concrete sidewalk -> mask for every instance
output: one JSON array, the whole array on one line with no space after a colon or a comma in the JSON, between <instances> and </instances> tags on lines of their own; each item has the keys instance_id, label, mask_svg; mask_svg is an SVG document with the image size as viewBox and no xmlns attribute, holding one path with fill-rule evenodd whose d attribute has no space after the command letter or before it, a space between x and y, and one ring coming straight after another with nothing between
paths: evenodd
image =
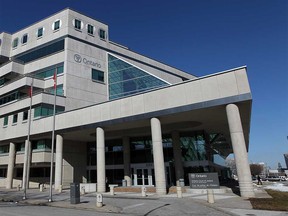
<instances>
[{"instance_id":1,"label":"concrete sidewalk","mask_svg":"<svg viewBox=\"0 0 288 216\"><path fill-rule=\"evenodd\" d=\"M23 204L40 205L44 205L56 207L82 209L91 210L101 212L106 212L126 214L130 214L145 215L150 212L161 207L170 205L170 209L171 215L173 215L171 211L176 211L174 212L185 210L185 212L194 211L196 210L188 204L196 204L203 207L203 213L205 208L213 209L218 212L222 212L225 215L236 215L245 216L249 215L264 216L287 216L288 212L253 210L249 200L241 198L230 191L231 192L215 194L214 193L215 203L211 204L207 202L207 194L183 193L183 198L177 198L177 194L170 194L159 196L154 193L148 193L146 197L142 197L141 193L123 192L117 192L114 196L109 193L103 193L103 207L99 208L96 207L96 193L92 193L81 195L80 202L79 204L70 204L70 190L65 190L61 193L57 193L53 192L53 202L48 202L49 192L46 188L45 192L41 192L37 189L29 189L27 192L27 199L22 201L23 191L0 189L0 201ZM260 188L255 188L256 197L266 198L269 197L265 191ZM197 209L201 215L201 207Z\"/></svg>"}]
</instances>

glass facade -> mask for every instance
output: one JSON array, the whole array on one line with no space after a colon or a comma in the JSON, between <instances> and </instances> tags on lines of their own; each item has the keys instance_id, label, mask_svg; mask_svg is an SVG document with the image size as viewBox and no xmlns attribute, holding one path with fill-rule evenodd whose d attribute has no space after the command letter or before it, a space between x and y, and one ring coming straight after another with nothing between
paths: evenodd
<instances>
[{"instance_id":1,"label":"glass facade","mask_svg":"<svg viewBox=\"0 0 288 216\"><path fill-rule=\"evenodd\" d=\"M180 139L182 148L182 152L183 160L186 161L200 161L208 159L206 157L205 140L203 136L203 134L196 134L192 136L182 136Z\"/></svg>"},{"instance_id":2,"label":"glass facade","mask_svg":"<svg viewBox=\"0 0 288 216\"><path fill-rule=\"evenodd\" d=\"M16 143L16 152L21 152L25 151L25 142L21 142L23 143Z\"/></svg>"},{"instance_id":3,"label":"glass facade","mask_svg":"<svg viewBox=\"0 0 288 216\"><path fill-rule=\"evenodd\" d=\"M56 90L56 95L61 96L63 96L64 95L63 84L59 85L57 85ZM49 93L54 95L54 87L53 87L46 89L45 92Z\"/></svg>"},{"instance_id":4,"label":"glass facade","mask_svg":"<svg viewBox=\"0 0 288 216\"><path fill-rule=\"evenodd\" d=\"M4 78L0 78L0 86L4 85L7 81L9 81L7 78L3 77Z\"/></svg>"},{"instance_id":5,"label":"glass facade","mask_svg":"<svg viewBox=\"0 0 288 216\"><path fill-rule=\"evenodd\" d=\"M0 154L9 153L9 145L3 145L5 146L0 146Z\"/></svg>"},{"instance_id":6,"label":"glass facade","mask_svg":"<svg viewBox=\"0 0 288 216\"><path fill-rule=\"evenodd\" d=\"M43 47L20 55L15 57L15 59L24 62L22 63L27 63L38 59L52 54L64 50L64 40L61 40Z\"/></svg>"},{"instance_id":7,"label":"glass facade","mask_svg":"<svg viewBox=\"0 0 288 216\"><path fill-rule=\"evenodd\" d=\"M181 134L180 140L181 144L182 154L182 160L188 162L209 160L207 155L210 151L207 150L208 146L204 138L204 132L200 131L196 131L198 132L193 132ZM153 163L153 155L152 140L150 136L145 137L140 137L130 138L131 163ZM123 164L123 145L121 139L117 140L109 140L105 141L105 151L106 165L116 165ZM173 147L171 135L168 134L163 136L162 141L163 145L164 161L167 162L173 162ZM93 143L88 143L87 153L88 157L87 165L96 165L96 145L93 141Z\"/></svg>"},{"instance_id":8,"label":"glass facade","mask_svg":"<svg viewBox=\"0 0 288 216\"><path fill-rule=\"evenodd\" d=\"M142 92L159 87L169 85L169 84L154 76L116 57L112 55L108 54L108 70L109 92L109 99L115 99L120 98Z\"/></svg>"},{"instance_id":9,"label":"glass facade","mask_svg":"<svg viewBox=\"0 0 288 216\"><path fill-rule=\"evenodd\" d=\"M42 105L35 107L34 112L34 118L48 116L53 115L53 106L51 105ZM63 107L56 106L56 113L62 112L66 109Z\"/></svg>"},{"instance_id":10,"label":"glass facade","mask_svg":"<svg viewBox=\"0 0 288 216\"><path fill-rule=\"evenodd\" d=\"M0 105L2 105L18 99L20 98L20 96L24 95L24 94L18 91L16 91L8 95L4 96L0 98Z\"/></svg>"},{"instance_id":11,"label":"glass facade","mask_svg":"<svg viewBox=\"0 0 288 216\"><path fill-rule=\"evenodd\" d=\"M43 139L45 140L41 140L33 141L32 144L32 150L50 150L51 148L51 140Z\"/></svg>"},{"instance_id":12,"label":"glass facade","mask_svg":"<svg viewBox=\"0 0 288 216\"><path fill-rule=\"evenodd\" d=\"M55 70L57 70L57 75L62 74L63 72L63 65L59 66L56 67L54 66L48 69L42 70L38 72L37 71L34 75L34 77L38 78L43 79L51 77L55 76L54 75Z\"/></svg>"}]
</instances>

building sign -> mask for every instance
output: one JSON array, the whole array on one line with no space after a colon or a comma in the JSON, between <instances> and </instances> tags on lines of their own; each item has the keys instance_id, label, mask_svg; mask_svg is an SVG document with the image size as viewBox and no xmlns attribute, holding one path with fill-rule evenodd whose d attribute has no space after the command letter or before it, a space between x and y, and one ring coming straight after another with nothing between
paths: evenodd
<instances>
[{"instance_id":1,"label":"building sign","mask_svg":"<svg viewBox=\"0 0 288 216\"><path fill-rule=\"evenodd\" d=\"M74 57L74 61L78 63L82 63L89 66L89 65L94 67L101 68L101 64L89 59L88 59L84 57L83 59L81 55L77 54L75 54Z\"/></svg>"},{"instance_id":2,"label":"building sign","mask_svg":"<svg viewBox=\"0 0 288 216\"><path fill-rule=\"evenodd\" d=\"M219 184L218 173L189 173L189 180L190 188L195 189L213 189L220 188Z\"/></svg>"}]
</instances>

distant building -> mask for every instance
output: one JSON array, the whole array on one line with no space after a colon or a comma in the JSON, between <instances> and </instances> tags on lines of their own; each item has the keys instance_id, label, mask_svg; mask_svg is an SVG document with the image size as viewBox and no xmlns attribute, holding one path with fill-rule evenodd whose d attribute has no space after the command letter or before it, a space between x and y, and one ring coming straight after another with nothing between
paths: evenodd
<instances>
[{"instance_id":1,"label":"distant building","mask_svg":"<svg viewBox=\"0 0 288 216\"><path fill-rule=\"evenodd\" d=\"M285 155L284 153L285 164L286 162L286 167L288 170L288 153L287 153Z\"/></svg>"}]
</instances>

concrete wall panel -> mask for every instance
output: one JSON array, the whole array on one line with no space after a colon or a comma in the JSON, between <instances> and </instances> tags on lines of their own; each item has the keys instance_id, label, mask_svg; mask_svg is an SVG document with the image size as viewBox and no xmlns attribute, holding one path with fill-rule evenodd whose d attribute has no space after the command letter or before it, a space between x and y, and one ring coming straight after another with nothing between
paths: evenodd
<instances>
[{"instance_id":1,"label":"concrete wall panel","mask_svg":"<svg viewBox=\"0 0 288 216\"><path fill-rule=\"evenodd\" d=\"M132 102L130 97L126 98L125 98L121 100L120 101L121 105L120 107L121 111L121 115L124 116L129 116L134 114L133 111Z\"/></svg>"},{"instance_id":2,"label":"concrete wall panel","mask_svg":"<svg viewBox=\"0 0 288 216\"><path fill-rule=\"evenodd\" d=\"M200 80L201 89L203 100L206 101L216 99L220 97L218 81L217 83L217 77L215 76L212 77L208 77Z\"/></svg>"},{"instance_id":3,"label":"concrete wall panel","mask_svg":"<svg viewBox=\"0 0 288 216\"><path fill-rule=\"evenodd\" d=\"M237 71L237 73L235 73L235 78L236 76L238 90L239 94L251 93L249 92L251 92L248 80L247 74L245 69L240 69L242 70Z\"/></svg>"},{"instance_id":4,"label":"concrete wall panel","mask_svg":"<svg viewBox=\"0 0 288 216\"><path fill-rule=\"evenodd\" d=\"M217 76L217 79L219 88L220 96L223 97L227 97L231 96L236 95L238 94L238 90L236 82L235 74L233 73L226 73L221 76Z\"/></svg>"},{"instance_id":5,"label":"concrete wall panel","mask_svg":"<svg viewBox=\"0 0 288 216\"><path fill-rule=\"evenodd\" d=\"M143 95L139 95L136 97L131 97L131 101L133 109L133 112L135 115L144 113L145 111L145 107L143 106L144 102L143 103L144 97Z\"/></svg>"},{"instance_id":6,"label":"concrete wall panel","mask_svg":"<svg viewBox=\"0 0 288 216\"><path fill-rule=\"evenodd\" d=\"M203 101L201 85L201 81L199 80L195 80L197 81L193 81L193 85L184 85L186 98L187 104L191 104L196 103Z\"/></svg>"}]
</instances>

